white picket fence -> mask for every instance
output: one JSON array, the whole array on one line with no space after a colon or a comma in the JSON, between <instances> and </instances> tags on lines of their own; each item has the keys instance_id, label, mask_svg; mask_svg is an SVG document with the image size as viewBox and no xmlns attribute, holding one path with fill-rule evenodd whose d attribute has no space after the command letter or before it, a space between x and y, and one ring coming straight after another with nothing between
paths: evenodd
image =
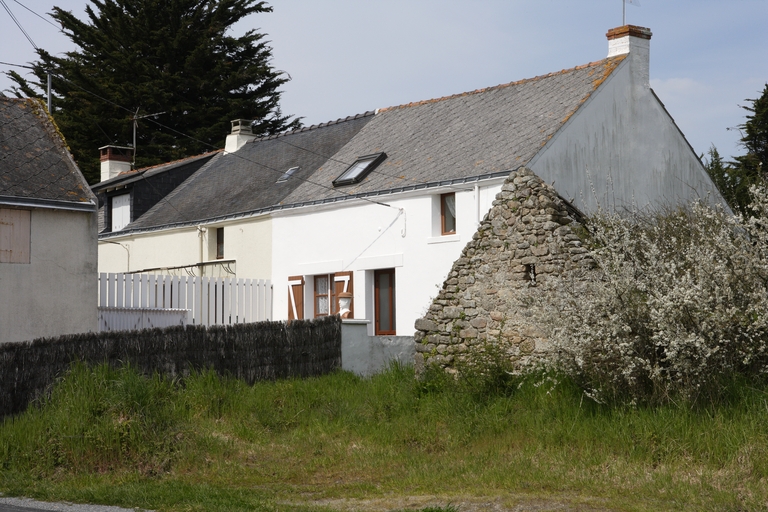
<instances>
[{"instance_id":1,"label":"white picket fence","mask_svg":"<svg viewBox=\"0 0 768 512\"><path fill-rule=\"evenodd\" d=\"M104 308L98 307L99 319L99 331L117 331L136 330L184 325L192 322L187 321L191 310L186 309L128 308Z\"/></svg>"},{"instance_id":2,"label":"white picket fence","mask_svg":"<svg viewBox=\"0 0 768 512\"><path fill-rule=\"evenodd\" d=\"M242 279L182 276L168 276L147 274L99 273L99 308L113 308L151 310L189 310L186 319L186 323L198 325L229 325L237 323L248 323L272 319L272 286L269 280Z\"/></svg>"}]
</instances>

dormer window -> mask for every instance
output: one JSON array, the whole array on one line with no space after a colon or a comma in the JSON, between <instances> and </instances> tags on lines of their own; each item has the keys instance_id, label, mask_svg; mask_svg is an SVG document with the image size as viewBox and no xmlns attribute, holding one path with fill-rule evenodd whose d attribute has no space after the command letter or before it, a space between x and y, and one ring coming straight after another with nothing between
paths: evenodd
<instances>
[{"instance_id":1,"label":"dormer window","mask_svg":"<svg viewBox=\"0 0 768 512\"><path fill-rule=\"evenodd\" d=\"M333 186L338 186L359 183L387 157L383 152L360 157L341 175L333 181Z\"/></svg>"},{"instance_id":2,"label":"dormer window","mask_svg":"<svg viewBox=\"0 0 768 512\"><path fill-rule=\"evenodd\" d=\"M283 173L276 183L281 183L286 181L291 178L292 175L297 171L298 171L299 167L292 167Z\"/></svg>"}]
</instances>

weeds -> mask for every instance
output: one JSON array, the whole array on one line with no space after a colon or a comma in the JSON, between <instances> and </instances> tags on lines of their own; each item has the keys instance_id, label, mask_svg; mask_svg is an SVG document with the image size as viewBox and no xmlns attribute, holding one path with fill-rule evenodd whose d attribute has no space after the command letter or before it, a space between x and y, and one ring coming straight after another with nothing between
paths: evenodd
<instances>
[{"instance_id":1,"label":"weeds","mask_svg":"<svg viewBox=\"0 0 768 512\"><path fill-rule=\"evenodd\" d=\"M620 508L641 498L646 508L658 509L671 496L692 509L760 509L768 499L768 431L768 393L739 380L727 384L728 401L695 410L670 406L644 407L608 407L583 398L581 388L568 378L543 379L507 376L499 382L494 371L459 380L440 372L416 381L412 368L397 366L366 380L341 371L321 378L257 383L253 386L206 371L177 380L141 376L131 369L75 366L46 400L0 425L0 491L76 501L93 501L166 510L275 510L275 503L295 502L297 496L322 498L433 495L453 496L558 495L597 497Z\"/></svg>"}]
</instances>

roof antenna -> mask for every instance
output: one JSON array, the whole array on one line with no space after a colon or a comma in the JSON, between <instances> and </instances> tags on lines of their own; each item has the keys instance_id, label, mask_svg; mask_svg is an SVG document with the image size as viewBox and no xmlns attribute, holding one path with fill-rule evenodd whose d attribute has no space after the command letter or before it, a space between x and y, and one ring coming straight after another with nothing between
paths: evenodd
<instances>
[{"instance_id":1,"label":"roof antenna","mask_svg":"<svg viewBox=\"0 0 768 512\"><path fill-rule=\"evenodd\" d=\"M136 134L138 122L139 119L144 119L144 118L157 116L166 113L166 111L153 114L149 114L141 116L138 116L138 113L141 107L138 107L132 119L133 121L133 156L132 169L135 169L137 146Z\"/></svg>"},{"instance_id":2,"label":"roof antenna","mask_svg":"<svg viewBox=\"0 0 768 512\"><path fill-rule=\"evenodd\" d=\"M641 0L622 0L623 2L623 13L622 26L626 26L626 4L628 3L635 6L639 7L641 6L640 1Z\"/></svg>"}]
</instances>

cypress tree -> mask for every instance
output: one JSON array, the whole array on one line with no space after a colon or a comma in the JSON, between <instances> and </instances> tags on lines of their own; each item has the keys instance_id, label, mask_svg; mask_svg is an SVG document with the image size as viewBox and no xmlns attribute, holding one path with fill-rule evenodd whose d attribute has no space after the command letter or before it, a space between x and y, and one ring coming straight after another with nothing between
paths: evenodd
<instances>
[{"instance_id":1,"label":"cypress tree","mask_svg":"<svg viewBox=\"0 0 768 512\"><path fill-rule=\"evenodd\" d=\"M252 119L254 134L264 136L299 127L299 120L282 115L279 106L280 86L288 80L287 74L273 69L270 63L272 50L261 33L251 30L238 38L227 34L235 23L252 14L271 12L271 7L258 0L89 0L86 10L87 20L83 22L70 12L54 6L52 15L79 49L57 56L43 50L38 51L39 60L32 64L35 80L29 81L15 72L8 73L15 82L14 92L19 95L43 97L49 69L52 74L52 113L81 169L90 183L99 181L98 147L110 144L132 146L134 117L138 117L136 168L148 166L202 153L222 146L232 119Z\"/></svg>"}]
</instances>

